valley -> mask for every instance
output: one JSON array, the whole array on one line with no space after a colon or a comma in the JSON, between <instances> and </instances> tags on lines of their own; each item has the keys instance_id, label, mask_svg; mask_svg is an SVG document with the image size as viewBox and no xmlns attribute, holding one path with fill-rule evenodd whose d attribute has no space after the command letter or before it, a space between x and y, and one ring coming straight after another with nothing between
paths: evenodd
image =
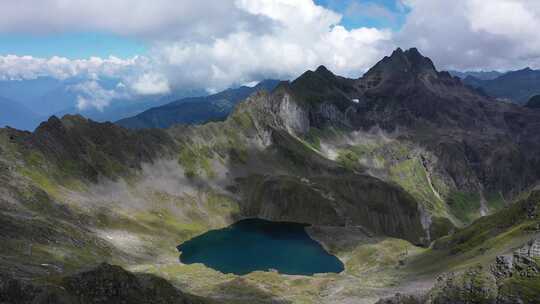
<instances>
[{"instance_id":1,"label":"valley","mask_svg":"<svg viewBox=\"0 0 540 304\"><path fill-rule=\"evenodd\" d=\"M446 272L466 272L480 264L483 270L471 276L486 274L499 255L510 254L539 236L540 111L497 101L480 94L446 72L437 72L432 61L415 50L396 50L358 79L339 77L323 67L306 72L292 82L283 82L271 91L258 91L239 103L225 121L194 125L175 125L167 129L130 130L111 123L98 123L77 115L50 118L31 133L8 128L0 129L0 257L0 273L25 282L68 290L73 277L104 262L117 265L137 275L161 278L187 295L185 303L372 303L396 293L421 295L434 286L444 288L444 280L435 279ZM257 271L245 275L225 274L198 263L180 264L176 246L211 230L220 229L247 218L307 224L306 233L344 264L344 271L306 276ZM535 303L527 296L540 293L536 277L501 277L499 295L505 299L516 296L526 303ZM526 293L509 288L522 279L524 286L532 286ZM98 271L127 274L101 266ZM129 278L129 282L140 285L147 280Z\"/></svg>"}]
</instances>

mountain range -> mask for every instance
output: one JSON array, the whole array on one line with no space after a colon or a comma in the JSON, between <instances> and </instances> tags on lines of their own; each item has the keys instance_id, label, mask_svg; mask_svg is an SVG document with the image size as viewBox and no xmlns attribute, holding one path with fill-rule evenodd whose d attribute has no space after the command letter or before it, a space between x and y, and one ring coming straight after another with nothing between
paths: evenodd
<instances>
[{"instance_id":1,"label":"mountain range","mask_svg":"<svg viewBox=\"0 0 540 304\"><path fill-rule=\"evenodd\" d=\"M0 97L10 101L11 107L17 107L20 113L27 113L23 116L13 115L10 120L0 118L0 126L9 125L16 128L28 130L33 130L43 121L52 115L80 114L97 121L114 121L135 115L149 108L162 105L174 99L192 96L204 96L208 94L203 90L178 90L165 94L150 96L135 96L124 94L111 99L106 106L100 109L91 106L84 108L78 108L78 97L92 98L92 96L87 96L84 87L89 83L95 83L100 89L111 91L116 90L121 80L104 78L96 80L85 77L75 77L64 79L58 79L51 77L38 77L34 79L6 80L0 80Z\"/></svg>"},{"instance_id":2,"label":"mountain range","mask_svg":"<svg viewBox=\"0 0 540 304\"><path fill-rule=\"evenodd\" d=\"M536 303L540 294L540 187L540 110L500 101L467 85L449 73L437 71L433 62L415 49L397 49L357 79L338 76L323 66L268 90L257 90L236 105L225 119L200 125L173 125L169 128L129 129L109 122L99 123L78 115L52 116L32 133L9 128L0 129L0 263L0 273L7 274L0 285L0 303L24 298L25 303L99 303L130 302L155 303ZM179 263L176 245L212 229L223 228L245 217L309 224L307 233L343 262L343 273L311 276L287 276L269 270L242 275L224 274L200 264L186 265Z\"/></svg>"},{"instance_id":3,"label":"mountain range","mask_svg":"<svg viewBox=\"0 0 540 304\"><path fill-rule=\"evenodd\" d=\"M540 71L527 68L521 70L508 72L494 79L482 79L469 75L463 81L467 84L480 89L491 96L504 100L508 100L520 104L526 104L531 97L540 93Z\"/></svg>"},{"instance_id":4,"label":"mountain range","mask_svg":"<svg viewBox=\"0 0 540 304\"><path fill-rule=\"evenodd\" d=\"M481 80L491 80L503 75L504 73L497 71L454 71L452 70L448 72L453 76L460 77L458 78L464 79L470 76Z\"/></svg>"},{"instance_id":5,"label":"mountain range","mask_svg":"<svg viewBox=\"0 0 540 304\"><path fill-rule=\"evenodd\" d=\"M162 106L154 107L132 117L122 119L116 122L117 124L125 127L134 129L149 128L168 128L175 124L198 124L210 121L224 120L234 108L237 103L246 98L253 93L262 90L272 91L280 81L276 80L265 80L252 87L242 86L238 88L230 89L214 94L207 96L185 98L168 103Z\"/></svg>"}]
</instances>

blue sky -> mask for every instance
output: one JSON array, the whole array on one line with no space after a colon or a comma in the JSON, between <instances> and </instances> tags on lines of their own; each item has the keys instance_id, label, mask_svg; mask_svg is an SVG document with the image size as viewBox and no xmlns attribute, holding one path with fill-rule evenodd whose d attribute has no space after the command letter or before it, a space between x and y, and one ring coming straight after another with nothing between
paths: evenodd
<instances>
[{"instance_id":1,"label":"blue sky","mask_svg":"<svg viewBox=\"0 0 540 304\"><path fill-rule=\"evenodd\" d=\"M405 21L406 15L408 11L406 7L398 0L315 0L316 3L339 13L343 15L342 25L349 29L363 27L390 28L394 30L398 30L402 26Z\"/></svg>"},{"instance_id":2,"label":"blue sky","mask_svg":"<svg viewBox=\"0 0 540 304\"><path fill-rule=\"evenodd\" d=\"M77 32L75 33L49 34L0 34L0 54L30 55L36 57L41 57L46 58L54 56L59 56L66 57L70 59L87 58L92 56L103 57L108 57L111 55L123 58L127 58L146 53L147 47L145 43L135 39L107 33L91 32Z\"/></svg>"},{"instance_id":3,"label":"blue sky","mask_svg":"<svg viewBox=\"0 0 540 304\"><path fill-rule=\"evenodd\" d=\"M59 56L71 59L88 58L92 56L103 57L115 56L122 58L128 58L137 55L145 55L150 47L148 43L143 40L138 40L129 36L115 34L104 32L69 32L67 33L47 33L43 34L17 33L0 34L0 55L14 54L19 56L28 55L36 57L47 58L54 56ZM316 4L323 6L343 15L342 25L349 29L364 27L387 28L398 30L405 21L406 13L400 4L400 0L315 0Z\"/></svg>"}]
</instances>

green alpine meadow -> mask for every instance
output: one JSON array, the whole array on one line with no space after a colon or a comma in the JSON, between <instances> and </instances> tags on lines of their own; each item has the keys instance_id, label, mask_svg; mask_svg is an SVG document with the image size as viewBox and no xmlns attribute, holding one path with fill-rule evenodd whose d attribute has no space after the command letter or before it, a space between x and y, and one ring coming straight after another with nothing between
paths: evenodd
<instances>
[{"instance_id":1,"label":"green alpine meadow","mask_svg":"<svg viewBox=\"0 0 540 304\"><path fill-rule=\"evenodd\" d=\"M109 0L20 0L0 2L0 304L540 304L540 16L540 4L530 0Z\"/></svg>"}]
</instances>

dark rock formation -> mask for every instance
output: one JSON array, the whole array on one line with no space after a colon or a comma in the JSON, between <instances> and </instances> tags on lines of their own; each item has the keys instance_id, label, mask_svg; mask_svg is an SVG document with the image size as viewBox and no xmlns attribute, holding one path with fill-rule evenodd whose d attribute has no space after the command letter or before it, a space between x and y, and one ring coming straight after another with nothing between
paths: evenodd
<instances>
[{"instance_id":1,"label":"dark rock formation","mask_svg":"<svg viewBox=\"0 0 540 304\"><path fill-rule=\"evenodd\" d=\"M48 121L41 123L37 129L32 133L8 130L10 138L21 145L22 152L29 155L35 152L40 152L46 160L56 165L63 170L70 170L70 174L96 181L99 176L106 176L111 178L128 173L130 169L140 168L141 162L149 162L166 153L174 144L171 138L166 132L159 130L151 130L131 131L110 123L98 123L77 115L67 115L60 119L54 116L50 117Z\"/></svg>"},{"instance_id":2,"label":"dark rock formation","mask_svg":"<svg viewBox=\"0 0 540 304\"><path fill-rule=\"evenodd\" d=\"M309 123L303 125L302 131L306 132L310 128L324 128L328 126L349 129L369 129L379 127L389 132L399 132L404 137L425 147L440 159L437 169L450 175L459 191L478 192L482 188L488 192L502 192L505 197L513 197L536 181L540 176L537 164L540 164L540 129L537 123L540 119L540 113L531 109L496 101L480 94L446 72L438 72L429 58L423 56L415 49L404 51L398 49L390 56L384 58L359 79L348 79L334 75L324 67L305 73L278 93L289 95L288 104L296 103L305 117L309 117ZM269 100L283 100L272 95Z\"/></svg>"},{"instance_id":3,"label":"dark rock formation","mask_svg":"<svg viewBox=\"0 0 540 304\"><path fill-rule=\"evenodd\" d=\"M528 108L535 109L540 109L540 95L534 95L536 96L531 97L525 106Z\"/></svg>"},{"instance_id":4,"label":"dark rock formation","mask_svg":"<svg viewBox=\"0 0 540 304\"><path fill-rule=\"evenodd\" d=\"M63 278L58 286L54 285L39 286L3 275L0 278L0 303L7 304L114 304L122 303L145 304L166 304L171 303L184 304L207 303L200 299L195 299L179 291L164 279L150 275L136 275L126 271L120 267L107 264L102 264L94 269Z\"/></svg>"}]
</instances>

